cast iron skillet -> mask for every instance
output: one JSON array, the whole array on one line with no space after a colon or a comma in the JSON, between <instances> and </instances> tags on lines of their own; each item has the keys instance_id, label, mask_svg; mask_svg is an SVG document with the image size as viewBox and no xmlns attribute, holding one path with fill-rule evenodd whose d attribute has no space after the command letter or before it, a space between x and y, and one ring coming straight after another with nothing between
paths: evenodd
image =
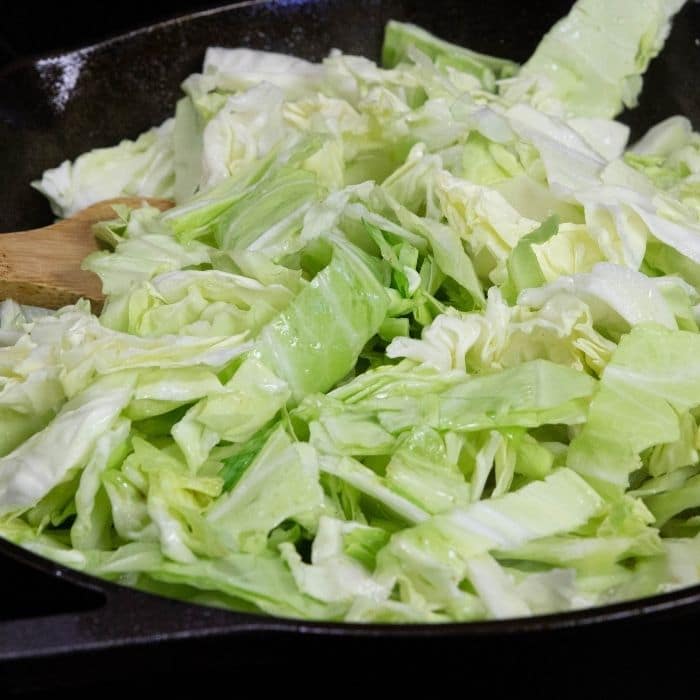
<instances>
[{"instance_id":1,"label":"cast iron skillet","mask_svg":"<svg viewBox=\"0 0 700 700\"><path fill-rule=\"evenodd\" d=\"M666 658L678 661L682 643L671 641L700 622L700 586L637 601L570 613L486 623L431 625L354 625L305 622L229 612L160 598L79 574L0 540L0 687L25 688L108 679L110 686L146 671L154 681L186 665L185 683L203 669L272 667L285 661L353 665L377 659L383 665L401 659L401 674L414 674L413 659L461 669L474 680L498 671L500 685L514 680L511 674L536 667L545 661L547 673L572 669L572 661L599 671L619 669L620 649L647 639L668 641L653 644L656 662L667 648L674 651ZM51 222L48 206L27 184L45 169L89 149L132 137L172 114L181 80L199 68L208 45L242 46L287 52L318 61L333 47L377 58L385 22L390 18L414 21L450 40L486 52L524 61L553 22L568 11L570 0L511 2L507 1L413 0L280 0L276 2L245 2L174 19L80 50L16 63L0 74L0 231L28 229ZM667 115L682 113L700 123L700 51L695 40L700 31L700 5L690 1L678 17L664 51L648 72L640 108L624 116L636 136ZM270 674L257 680L269 684Z\"/></svg>"}]
</instances>

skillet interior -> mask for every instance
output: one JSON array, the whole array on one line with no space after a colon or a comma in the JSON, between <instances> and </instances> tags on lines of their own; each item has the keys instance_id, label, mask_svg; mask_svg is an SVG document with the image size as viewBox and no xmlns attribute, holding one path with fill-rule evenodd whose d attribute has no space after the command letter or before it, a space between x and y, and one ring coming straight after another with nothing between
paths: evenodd
<instances>
[{"instance_id":1,"label":"skillet interior","mask_svg":"<svg viewBox=\"0 0 700 700\"><path fill-rule=\"evenodd\" d=\"M38 227L52 221L46 200L27 185L45 169L92 148L111 145L159 123L173 113L182 79L200 68L205 49L208 45L243 46L289 53L319 61L332 47L377 58L385 23L390 17L413 21L454 42L482 51L525 61L547 29L570 8L572 0L531 0L527 2L444 0L306 0L265 2L257 0L170 21L80 50L16 63L0 73L0 232ZM635 135L668 115L682 113L700 122L700 94L695 87L700 70L700 49L694 44L700 22L700 6L690 1L675 21L672 35L660 57L654 61L647 74L640 107L625 116Z\"/></svg>"},{"instance_id":2,"label":"skillet interior","mask_svg":"<svg viewBox=\"0 0 700 700\"><path fill-rule=\"evenodd\" d=\"M156 124L172 113L181 80L200 66L207 45L241 45L296 54L311 59L321 59L332 47L377 58L385 21L392 18L414 21L446 38L478 50L524 61L551 24L568 10L571 0L531 0L525 3L491 0L487 3L440 0L423 3L413 0L294 0L290 2L249 2L177 19L77 51L15 63L0 74L0 232L35 227L51 222L51 214L43 198L27 186L43 170L89 149L112 144ZM359 652L358 638L377 644L392 638L401 650L400 640L460 638L471 643L461 651L491 648L506 636L521 639L520 653L528 656L547 643L548 655L557 653L551 634L567 640L572 628L591 631L607 620L617 632L606 632L605 644L612 644L636 624L675 624L679 614L689 623L700 617L700 587L635 602L571 614L504 622L437 626L358 626L298 623L197 608L98 582L39 559L2 542L0 550L21 563L92 590L94 597L88 604L73 603L71 615L37 618L31 621L0 622L0 660L53 658L68 651L122 650L158 640L165 640L196 641L199 645L245 632L254 640L264 632L276 632L280 650L291 635L305 637L308 653L329 653L318 640L332 636L347 639ZM690 2L677 18L665 50L648 71L640 108L624 116L636 135L666 116L682 112L700 126L700 92L695 88L700 69L700 49L695 45L696 30L700 29L700 5ZM107 599L106 611L98 606ZM532 643L534 637L548 640Z\"/></svg>"}]
</instances>

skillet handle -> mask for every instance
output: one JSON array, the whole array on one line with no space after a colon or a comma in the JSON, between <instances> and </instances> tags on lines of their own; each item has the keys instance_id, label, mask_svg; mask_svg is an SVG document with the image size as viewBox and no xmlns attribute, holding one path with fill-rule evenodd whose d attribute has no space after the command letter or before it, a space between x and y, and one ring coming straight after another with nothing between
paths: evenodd
<instances>
[{"instance_id":1,"label":"skillet handle","mask_svg":"<svg viewBox=\"0 0 700 700\"><path fill-rule=\"evenodd\" d=\"M25 660L33 660L66 654L87 654L131 646L140 646L174 640L198 639L216 635L238 635L251 632L272 631L275 626L260 618L159 597L134 590L110 591L105 597L86 587L84 592L93 599L102 599L99 607L78 612L68 612L0 621L0 670L4 664Z\"/></svg>"},{"instance_id":2,"label":"skillet handle","mask_svg":"<svg viewBox=\"0 0 700 700\"><path fill-rule=\"evenodd\" d=\"M61 685L86 684L114 675L117 661L121 680L144 672L154 676L171 672L174 659L185 654L190 669L211 662L225 651L242 659L254 648L241 637L251 642L256 638L268 643L271 638L293 632L296 623L186 603L153 595L93 578L58 565L0 539L0 691L35 690ZM192 663L193 650L210 649L210 656L195 654L196 662Z\"/></svg>"}]
</instances>

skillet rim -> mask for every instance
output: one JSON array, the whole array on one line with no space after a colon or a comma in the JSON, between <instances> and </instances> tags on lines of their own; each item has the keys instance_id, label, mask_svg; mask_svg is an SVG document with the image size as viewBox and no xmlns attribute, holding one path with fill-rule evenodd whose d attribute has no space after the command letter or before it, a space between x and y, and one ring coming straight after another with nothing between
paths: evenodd
<instances>
[{"instance_id":1,"label":"skillet rim","mask_svg":"<svg viewBox=\"0 0 700 700\"><path fill-rule=\"evenodd\" d=\"M192 638L265 632L270 633L292 633L310 636L401 639L456 638L486 639L550 635L573 630L609 628L616 623L651 621L663 617L678 616L691 611L700 613L700 584L650 596L570 611L503 619L459 622L407 623L355 623L288 618L262 613L249 613L214 607L148 592L79 571L32 552L0 537L0 555L5 555L47 576L58 578L84 590L104 595L105 604L77 613L77 617L110 624L121 615L121 605L132 603L138 608L140 602L147 601L158 612L159 603L191 613L208 611L209 624L195 629L145 630L139 640L147 642L152 638L165 639ZM118 634L86 648L101 648L114 646ZM36 618L21 618L0 623L0 627L20 621L31 621ZM47 619L60 618L62 614L41 616ZM86 647L83 643L80 648L83 652ZM4 659L0 650L0 663Z\"/></svg>"},{"instance_id":2,"label":"skillet rim","mask_svg":"<svg viewBox=\"0 0 700 700\"><path fill-rule=\"evenodd\" d=\"M75 55L87 55L101 50L108 49L125 41L185 22L189 22L201 18L242 8L268 4L273 0L237 0L239 1L200 10L179 13L173 16L146 24L142 24L126 31L108 35L92 43L85 45L70 46L46 52L29 53L13 59L0 67L0 81L15 72L35 65L40 62ZM324 0L305 0L309 2L320 2Z\"/></svg>"}]
</instances>

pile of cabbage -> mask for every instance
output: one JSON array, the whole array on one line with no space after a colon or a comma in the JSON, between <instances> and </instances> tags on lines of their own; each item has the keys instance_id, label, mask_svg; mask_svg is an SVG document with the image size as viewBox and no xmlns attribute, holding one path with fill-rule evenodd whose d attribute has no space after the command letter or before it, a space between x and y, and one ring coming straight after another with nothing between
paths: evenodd
<instances>
[{"instance_id":1,"label":"pile of cabbage","mask_svg":"<svg viewBox=\"0 0 700 700\"><path fill-rule=\"evenodd\" d=\"M333 52L321 63L247 49L210 48L201 73L187 78L173 118L134 140L86 154L45 173L35 185L64 217L97 200L124 194L173 198L171 210L115 208L115 219L95 226L108 247L83 263L101 277L108 300L98 318L85 301L52 313L2 301L0 313L0 535L42 556L113 581L196 602L282 616L362 622L468 621L563 611L668 591L700 581L700 137L682 115L663 121L630 148L628 128L613 117L636 103L645 68L661 49L681 0L580 0L522 66L451 45L410 24L388 23L381 67L366 58Z\"/></svg>"}]
</instances>

